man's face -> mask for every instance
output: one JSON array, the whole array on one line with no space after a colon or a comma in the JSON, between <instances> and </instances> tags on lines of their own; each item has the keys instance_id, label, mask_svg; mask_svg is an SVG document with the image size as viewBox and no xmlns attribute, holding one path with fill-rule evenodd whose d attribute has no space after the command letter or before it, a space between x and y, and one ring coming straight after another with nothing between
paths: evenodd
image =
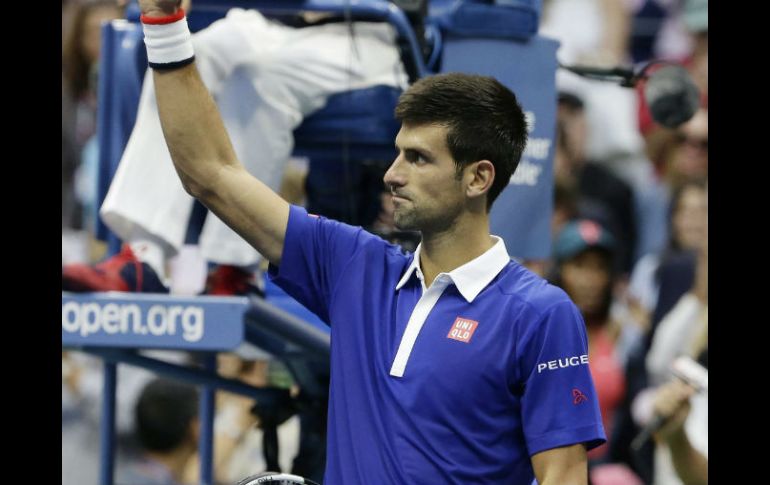
<instances>
[{"instance_id":1,"label":"man's face","mask_svg":"<svg viewBox=\"0 0 770 485\"><path fill-rule=\"evenodd\" d=\"M558 111L558 115L562 132L558 135L565 137L565 145L566 153L562 154L566 157L566 169L572 171L585 160L587 148L586 144L588 137L588 125L586 116L583 109L577 109L561 106Z\"/></svg>"},{"instance_id":2,"label":"man's face","mask_svg":"<svg viewBox=\"0 0 770 485\"><path fill-rule=\"evenodd\" d=\"M682 194L676 211L673 220L673 228L677 239L681 246L687 249L696 250L700 248L707 240L708 236L708 205L707 194L705 190L695 187L688 187Z\"/></svg>"},{"instance_id":3,"label":"man's face","mask_svg":"<svg viewBox=\"0 0 770 485\"><path fill-rule=\"evenodd\" d=\"M99 61L101 37L101 24L114 19L121 18L122 14L121 10L116 6L112 5L96 6L88 12L83 29L80 47L89 64Z\"/></svg>"},{"instance_id":4,"label":"man's face","mask_svg":"<svg viewBox=\"0 0 770 485\"><path fill-rule=\"evenodd\" d=\"M403 124L395 140L399 154L384 176L384 181L390 190L394 207L394 220L397 227L402 230L413 230L439 232L451 227L463 209L465 201L463 182L456 175L455 163L446 143L448 127L440 125L430 124L417 125Z\"/></svg>"},{"instance_id":5,"label":"man's face","mask_svg":"<svg viewBox=\"0 0 770 485\"><path fill-rule=\"evenodd\" d=\"M702 179L708 176L708 112L702 109L694 115L692 119L680 127L677 132L676 148L672 169L684 179Z\"/></svg>"}]
</instances>

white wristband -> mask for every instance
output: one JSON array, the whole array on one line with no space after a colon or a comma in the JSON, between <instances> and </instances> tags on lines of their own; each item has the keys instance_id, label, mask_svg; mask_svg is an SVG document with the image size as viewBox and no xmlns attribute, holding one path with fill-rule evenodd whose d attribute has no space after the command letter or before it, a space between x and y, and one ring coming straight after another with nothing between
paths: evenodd
<instances>
[{"instance_id":1,"label":"white wristband","mask_svg":"<svg viewBox=\"0 0 770 485\"><path fill-rule=\"evenodd\" d=\"M143 22L143 26L149 66L154 69L174 69L191 63L194 59L194 52L191 37L186 18L182 18L171 23L153 24Z\"/></svg>"}]
</instances>

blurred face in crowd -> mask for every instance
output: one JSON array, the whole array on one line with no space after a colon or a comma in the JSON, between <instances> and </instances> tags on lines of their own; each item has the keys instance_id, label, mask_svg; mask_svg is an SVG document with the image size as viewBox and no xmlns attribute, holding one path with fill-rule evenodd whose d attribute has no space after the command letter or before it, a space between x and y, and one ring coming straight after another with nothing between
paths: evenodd
<instances>
[{"instance_id":1,"label":"blurred face in crowd","mask_svg":"<svg viewBox=\"0 0 770 485\"><path fill-rule=\"evenodd\" d=\"M95 6L89 9L84 20L80 46L89 65L98 61L100 52L101 34L101 25L105 22L115 19L120 18L122 14L121 10L117 4L104 4Z\"/></svg>"},{"instance_id":2,"label":"blurred face in crowd","mask_svg":"<svg viewBox=\"0 0 770 485\"><path fill-rule=\"evenodd\" d=\"M561 280L564 289L585 317L595 316L603 312L611 279L611 272L609 258L601 249L588 249L580 253L563 263L561 269Z\"/></svg>"},{"instance_id":3,"label":"blurred face in crowd","mask_svg":"<svg viewBox=\"0 0 770 485\"><path fill-rule=\"evenodd\" d=\"M681 247L685 249L695 250L699 248L706 242L708 235L708 208L707 193L705 189L695 186L689 186L684 189L678 201L676 209L673 215L673 224L674 236Z\"/></svg>"},{"instance_id":4,"label":"blurred face in crowd","mask_svg":"<svg viewBox=\"0 0 770 485\"><path fill-rule=\"evenodd\" d=\"M553 239L557 238L564 226L571 220L577 217L577 207L578 189L574 180L565 178L555 178L554 183L554 189L553 210L551 220L551 232Z\"/></svg>"},{"instance_id":5,"label":"blurred face in crowd","mask_svg":"<svg viewBox=\"0 0 770 485\"><path fill-rule=\"evenodd\" d=\"M462 176L458 178L455 163L446 142L448 128L442 125L430 124L415 125L404 123L396 138L396 145L400 153L384 176L384 182L390 188L394 210L393 214L395 225L402 230L413 230L439 232L450 228L464 209L465 200Z\"/></svg>"},{"instance_id":6,"label":"blurred face in crowd","mask_svg":"<svg viewBox=\"0 0 770 485\"><path fill-rule=\"evenodd\" d=\"M588 127L586 117L583 109L576 108L560 105L558 109L558 125L557 142L554 165L554 174L557 179L561 179L569 175L586 158L586 144L588 137Z\"/></svg>"},{"instance_id":7,"label":"blurred face in crowd","mask_svg":"<svg viewBox=\"0 0 770 485\"><path fill-rule=\"evenodd\" d=\"M704 180L708 174L708 114L706 110L700 109L692 119L678 129L676 136L676 147L673 160L672 170L683 180Z\"/></svg>"}]
</instances>

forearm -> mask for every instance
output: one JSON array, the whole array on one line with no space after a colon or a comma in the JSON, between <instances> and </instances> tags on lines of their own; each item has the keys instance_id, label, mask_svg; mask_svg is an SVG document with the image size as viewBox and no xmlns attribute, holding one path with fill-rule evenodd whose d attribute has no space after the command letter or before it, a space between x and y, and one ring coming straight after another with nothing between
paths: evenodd
<instances>
[{"instance_id":1,"label":"forearm","mask_svg":"<svg viewBox=\"0 0 770 485\"><path fill-rule=\"evenodd\" d=\"M197 197L214 189L221 173L228 168L236 169L240 166L215 102L203 82L194 60L195 53L184 10L180 5L189 3L182 0L140 0L145 44L147 48L148 62L153 72L153 82L162 131L175 167L186 190Z\"/></svg>"},{"instance_id":2,"label":"forearm","mask_svg":"<svg viewBox=\"0 0 770 485\"><path fill-rule=\"evenodd\" d=\"M575 473L563 474L559 475L553 474L546 475L542 481L538 481L539 485L588 485L588 474L587 469L583 470Z\"/></svg>"},{"instance_id":3,"label":"forearm","mask_svg":"<svg viewBox=\"0 0 770 485\"><path fill-rule=\"evenodd\" d=\"M153 75L159 114L162 128L175 168L186 191L199 200L273 264L279 265L288 221L289 205L266 185L248 173L238 160L216 105L202 81L194 63L187 66L169 71L155 70Z\"/></svg>"},{"instance_id":4,"label":"forearm","mask_svg":"<svg viewBox=\"0 0 770 485\"><path fill-rule=\"evenodd\" d=\"M532 457L532 463L535 475L540 485L587 485L588 481L587 460L586 449L582 443L570 446L548 450L537 454Z\"/></svg>"},{"instance_id":5,"label":"forearm","mask_svg":"<svg viewBox=\"0 0 770 485\"><path fill-rule=\"evenodd\" d=\"M558 478L550 479L546 478L543 482L537 482L541 485L587 485L587 471L585 479L574 479L570 480L565 478Z\"/></svg>"},{"instance_id":6,"label":"forearm","mask_svg":"<svg viewBox=\"0 0 770 485\"><path fill-rule=\"evenodd\" d=\"M229 462L240 443L240 439L235 439L229 436L225 436L220 433L216 433L214 440L214 453L213 457L214 467L214 477L216 483L228 483L229 479ZM200 476L200 461L197 451L190 459L185 466L184 475L184 483L189 484L201 483Z\"/></svg>"},{"instance_id":7,"label":"forearm","mask_svg":"<svg viewBox=\"0 0 770 485\"><path fill-rule=\"evenodd\" d=\"M673 464L677 474L685 485L708 485L708 460L703 455L693 448L686 435L684 429L681 430L671 435L667 442L672 459Z\"/></svg>"},{"instance_id":8,"label":"forearm","mask_svg":"<svg viewBox=\"0 0 770 485\"><path fill-rule=\"evenodd\" d=\"M247 172L237 158L217 106L201 78L194 61L194 48L183 10L179 10L180 0L139 0L148 56L148 64L153 70L153 81L162 131L175 168L186 191L199 200L274 265L280 265L290 206L266 185Z\"/></svg>"},{"instance_id":9,"label":"forearm","mask_svg":"<svg viewBox=\"0 0 770 485\"><path fill-rule=\"evenodd\" d=\"M236 168L240 165L233 149L216 105L201 79L195 64L195 62L185 67L168 71L154 70L153 76L161 125L174 165L186 190L195 197L205 197L224 169Z\"/></svg>"},{"instance_id":10,"label":"forearm","mask_svg":"<svg viewBox=\"0 0 770 485\"><path fill-rule=\"evenodd\" d=\"M215 442L214 453L215 472L219 481L226 482L231 459L240 446L250 429L256 426L257 421L255 416L249 412L253 401L248 398L228 396L222 392L222 398L219 402L214 428L215 433L214 444Z\"/></svg>"}]
</instances>

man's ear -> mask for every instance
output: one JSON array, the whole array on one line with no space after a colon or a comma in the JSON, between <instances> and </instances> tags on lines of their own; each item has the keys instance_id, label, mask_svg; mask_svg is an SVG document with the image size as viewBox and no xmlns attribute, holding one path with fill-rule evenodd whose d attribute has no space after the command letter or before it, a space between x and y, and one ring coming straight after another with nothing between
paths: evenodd
<instances>
[{"instance_id":1,"label":"man's ear","mask_svg":"<svg viewBox=\"0 0 770 485\"><path fill-rule=\"evenodd\" d=\"M481 160L473 163L466 167L466 172L465 177L467 177L468 184L466 190L466 195L471 198L480 197L487 193L490 189L495 177L495 168L491 161L487 160Z\"/></svg>"}]
</instances>

